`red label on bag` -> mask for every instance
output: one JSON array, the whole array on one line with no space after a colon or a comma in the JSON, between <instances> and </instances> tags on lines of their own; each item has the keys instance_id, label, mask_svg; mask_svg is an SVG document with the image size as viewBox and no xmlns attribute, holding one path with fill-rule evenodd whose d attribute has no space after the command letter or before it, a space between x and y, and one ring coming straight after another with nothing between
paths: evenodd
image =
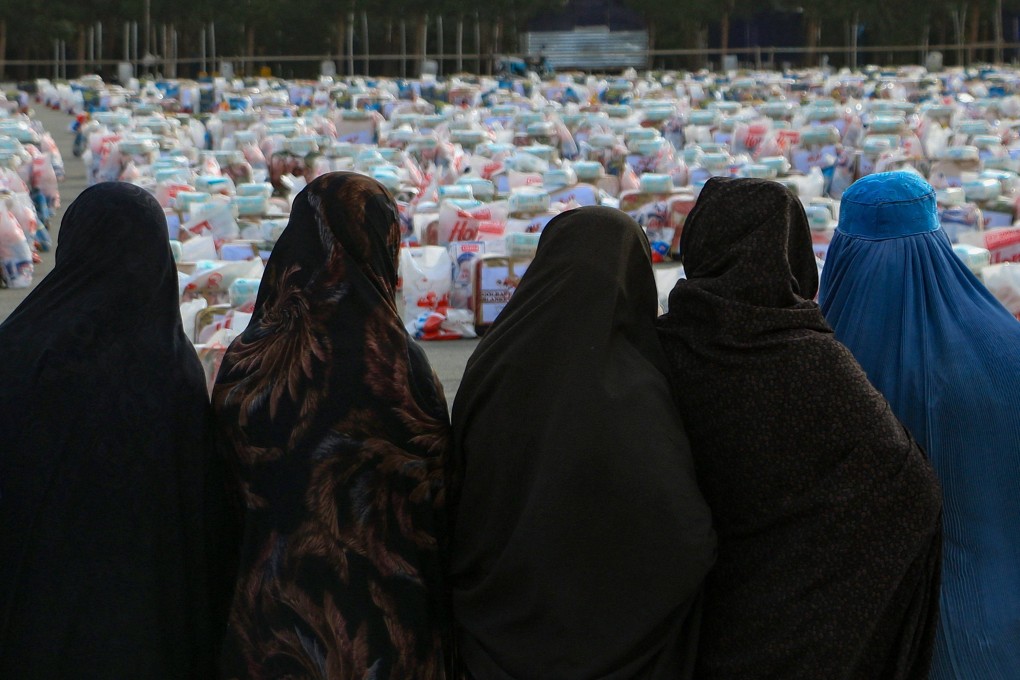
<instances>
[{"instance_id":1,"label":"red label on bag","mask_svg":"<svg viewBox=\"0 0 1020 680\"><path fill-rule=\"evenodd\" d=\"M1020 228L995 228L985 232L984 238L986 247L990 252L990 263L1009 262L1020 262Z\"/></svg>"},{"instance_id":2,"label":"red label on bag","mask_svg":"<svg viewBox=\"0 0 1020 680\"><path fill-rule=\"evenodd\" d=\"M487 164L482 168L481 177L484 179L490 180L497 174L503 172L505 165L501 162L492 162Z\"/></svg>"},{"instance_id":3,"label":"red label on bag","mask_svg":"<svg viewBox=\"0 0 1020 680\"><path fill-rule=\"evenodd\" d=\"M491 221L480 221L477 227L477 232L487 234L499 236L504 234L505 230L505 224L501 222Z\"/></svg>"},{"instance_id":4,"label":"red label on bag","mask_svg":"<svg viewBox=\"0 0 1020 680\"><path fill-rule=\"evenodd\" d=\"M475 239L478 231L477 226L466 220L459 220L454 223L450 233L449 241L467 241Z\"/></svg>"},{"instance_id":5,"label":"red label on bag","mask_svg":"<svg viewBox=\"0 0 1020 680\"><path fill-rule=\"evenodd\" d=\"M211 225L207 220L203 220L189 228L190 232L197 235L203 235L203 234L211 231Z\"/></svg>"},{"instance_id":6,"label":"red label on bag","mask_svg":"<svg viewBox=\"0 0 1020 680\"><path fill-rule=\"evenodd\" d=\"M778 147L783 150L788 150L799 145L800 139L800 135L799 131L785 130L779 130L776 139Z\"/></svg>"}]
</instances>

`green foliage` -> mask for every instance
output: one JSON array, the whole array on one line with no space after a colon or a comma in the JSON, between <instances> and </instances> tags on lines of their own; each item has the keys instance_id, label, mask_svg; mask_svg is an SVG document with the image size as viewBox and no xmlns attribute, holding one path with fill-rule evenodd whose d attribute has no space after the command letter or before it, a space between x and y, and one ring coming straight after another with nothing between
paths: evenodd
<instances>
[{"instance_id":1,"label":"green foliage","mask_svg":"<svg viewBox=\"0 0 1020 680\"><path fill-rule=\"evenodd\" d=\"M172 23L179 34L181 57L198 57L200 30L215 21L218 55L246 55L250 47L254 55L338 55L344 45L348 16L354 15L355 56L363 54L365 37L360 13L368 12L368 43L373 53L398 51L400 21L405 21L408 52L414 51L414 28L428 16L428 53L436 52L436 15L444 16L444 51L453 52L458 18L464 20L464 51L475 50L474 16L480 16L483 51L513 50L528 21L544 10L562 8L568 0L443 0L109 0L48 0L31 10L24 0L0 0L0 20L6 21L6 59L45 59L52 56L54 40L65 40L72 59L89 27L101 20L104 28L104 55L110 59L123 54L123 23L136 20L141 27L147 1L153 30L158 37L161 25ZM883 45L955 42L959 26L964 25L964 41L993 41L997 7L1007 13L1020 11L1020 0L772 0L764 3L760 0L617 0L642 14L651 28L656 49L700 48L704 46L719 47L721 27L734 20L753 20L764 12L789 12L792 31L814 31L816 44L832 49L847 45L851 25L860 25L860 45ZM48 67L38 67L36 74L49 74ZM22 68L19 75L29 75L30 69ZM499 44L491 43L499 35Z\"/></svg>"}]
</instances>

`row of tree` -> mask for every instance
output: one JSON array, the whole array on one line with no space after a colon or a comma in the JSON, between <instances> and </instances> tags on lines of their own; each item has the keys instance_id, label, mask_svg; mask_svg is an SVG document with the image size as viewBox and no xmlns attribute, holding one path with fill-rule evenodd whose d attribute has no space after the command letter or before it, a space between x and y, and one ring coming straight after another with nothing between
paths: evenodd
<instances>
[{"instance_id":1,"label":"row of tree","mask_svg":"<svg viewBox=\"0 0 1020 680\"><path fill-rule=\"evenodd\" d=\"M371 72L398 76L401 69L414 73L414 65L380 56L407 54L416 60L435 53L470 55L462 61L443 59L445 70L492 68L491 55L516 52L520 35L540 12L566 8L567 0L388 0L51 0L32 5L25 0L0 0L0 74L9 79L53 74L53 67L42 62L63 56L70 66L69 76L86 71L113 72L113 63L124 58L144 60L146 47L159 68L173 55L179 75L196 75L203 65L202 57L240 57L238 69L250 73L266 67L281 72L318 68L318 63L276 62L273 55L334 56L343 72L348 68L347 55L356 56L356 73L368 67L362 56L372 54ZM699 66L699 55L667 55L668 50L730 51L763 44L748 28L766 14L785 28L785 33L770 36L773 44L806 48L796 60L810 65L819 57L815 49L899 45L959 45L962 59L1003 57L991 47L979 54L962 46L982 43L1001 45L1020 41L1013 12L1020 9L1020 0L773 0L767 3L756 0L614 0L639 12L648 24L651 49L660 51L655 66ZM917 51L900 58L896 53L873 55L868 61L917 60Z\"/></svg>"}]
</instances>

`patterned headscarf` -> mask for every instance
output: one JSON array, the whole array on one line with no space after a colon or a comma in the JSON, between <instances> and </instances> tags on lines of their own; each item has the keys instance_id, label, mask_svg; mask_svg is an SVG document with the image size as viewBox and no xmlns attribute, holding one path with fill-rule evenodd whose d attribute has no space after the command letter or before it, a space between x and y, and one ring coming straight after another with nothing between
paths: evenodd
<instances>
[{"instance_id":1,"label":"patterned headscarf","mask_svg":"<svg viewBox=\"0 0 1020 680\"><path fill-rule=\"evenodd\" d=\"M246 530L224 661L226 677L272 678L308 674L332 677L442 678L444 621L440 589L443 487L442 470L449 436L446 403L422 350L406 334L395 307L399 226L394 201L377 181L352 173L332 173L316 179L296 197L289 223L270 258L249 328L228 349L212 396L221 428L233 446L238 485L244 497Z\"/></svg>"}]
</instances>

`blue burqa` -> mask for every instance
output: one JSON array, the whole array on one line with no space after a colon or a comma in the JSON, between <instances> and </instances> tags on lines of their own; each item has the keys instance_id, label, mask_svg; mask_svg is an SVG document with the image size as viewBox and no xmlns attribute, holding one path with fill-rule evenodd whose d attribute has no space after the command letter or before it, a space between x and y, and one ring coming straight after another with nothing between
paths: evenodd
<instances>
[{"instance_id":1,"label":"blue burqa","mask_svg":"<svg viewBox=\"0 0 1020 680\"><path fill-rule=\"evenodd\" d=\"M937 219L934 190L916 175L901 172L874 174L857 182L843 195L839 225L828 252L820 287L819 303L836 336L853 354L896 413L931 457L944 491L944 556L940 621L931 678L1014 680L1020 677L1020 326L957 257Z\"/></svg>"}]
</instances>

